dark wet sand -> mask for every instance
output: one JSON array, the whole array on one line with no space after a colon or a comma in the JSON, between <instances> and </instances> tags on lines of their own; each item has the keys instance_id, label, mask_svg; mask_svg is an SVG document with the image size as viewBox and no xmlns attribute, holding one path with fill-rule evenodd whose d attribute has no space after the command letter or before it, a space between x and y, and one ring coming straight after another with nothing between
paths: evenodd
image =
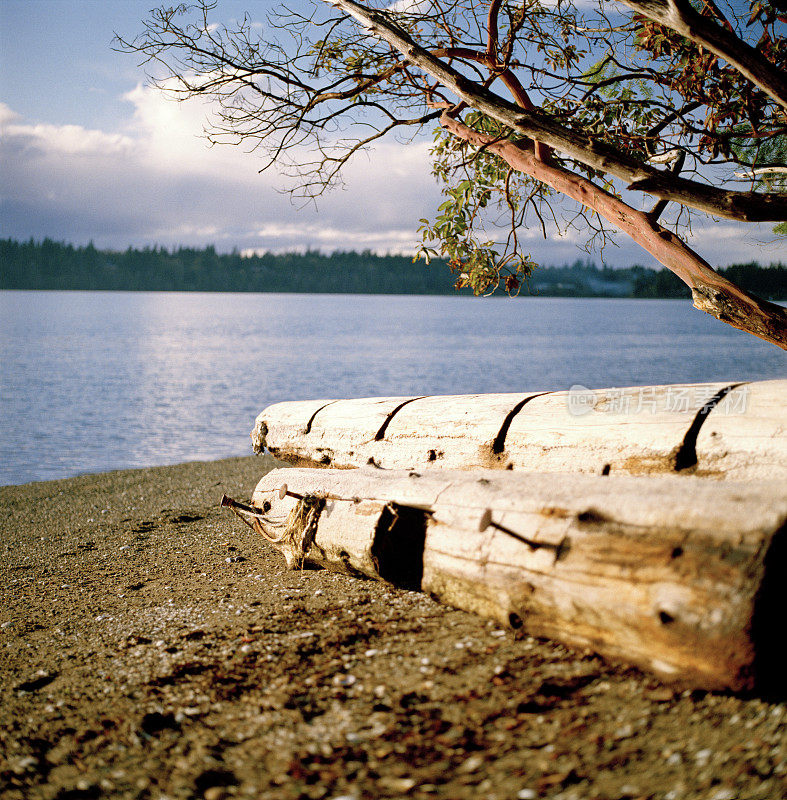
<instances>
[{"instance_id":1,"label":"dark wet sand","mask_svg":"<svg viewBox=\"0 0 787 800\"><path fill-rule=\"evenodd\" d=\"M320 571L285 572L282 558L217 503L223 493L245 500L271 461L253 457L104 474L0 489L0 567L3 593L0 617L0 794L4 798L320 798L563 798L657 798L661 800L773 800L787 795L787 712L784 704L705 693L676 693L648 675L603 663L597 656L514 635L469 614L440 606L420 594Z\"/></svg>"}]
</instances>

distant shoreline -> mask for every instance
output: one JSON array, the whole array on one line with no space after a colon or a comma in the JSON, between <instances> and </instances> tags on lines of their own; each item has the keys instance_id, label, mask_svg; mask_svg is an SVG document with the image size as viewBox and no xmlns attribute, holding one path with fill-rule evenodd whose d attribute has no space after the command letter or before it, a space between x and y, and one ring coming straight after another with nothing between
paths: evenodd
<instances>
[{"instance_id":1,"label":"distant shoreline","mask_svg":"<svg viewBox=\"0 0 787 800\"><path fill-rule=\"evenodd\" d=\"M378 255L369 251L278 253L242 255L238 252L218 253L214 247L166 249L157 247L122 251L98 250L91 244L82 248L49 240L21 242L0 238L0 290L146 291L327 294L417 295L472 296L469 289L456 290L457 275L442 258L428 264L403 255ZM669 271L635 265L623 268L599 267L591 261L578 260L562 266L541 266L521 281L520 296L554 297L666 299L691 297L688 287ZM763 266L753 262L720 268L719 273L740 287L769 300L787 299L787 267L780 263Z\"/></svg>"},{"instance_id":2,"label":"distant shoreline","mask_svg":"<svg viewBox=\"0 0 787 800\"><path fill-rule=\"evenodd\" d=\"M417 292L348 291L344 292L322 291L271 291L239 290L159 289L91 289L69 288L0 288L0 292L72 293L93 294L146 294L227 294L246 295L257 294L261 295L344 296L375 297L431 297L458 298L476 300L558 299L570 300L575 299L598 300L612 299L621 300L675 300L692 302L690 297L637 297L613 295L581 295L549 294L541 292L532 294L521 292L516 295L507 295L501 292L483 296L477 296L464 292Z\"/></svg>"}]
</instances>

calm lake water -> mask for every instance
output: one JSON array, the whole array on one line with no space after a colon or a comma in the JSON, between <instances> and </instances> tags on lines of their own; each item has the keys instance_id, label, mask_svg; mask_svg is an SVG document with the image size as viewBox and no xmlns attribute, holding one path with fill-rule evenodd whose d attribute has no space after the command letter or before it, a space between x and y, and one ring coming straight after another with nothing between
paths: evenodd
<instances>
[{"instance_id":1,"label":"calm lake water","mask_svg":"<svg viewBox=\"0 0 787 800\"><path fill-rule=\"evenodd\" d=\"M767 379L787 376L787 357L783 352L693 310L688 301L609 299L496 298L330 295L69 292L0 292L0 484L14 484L119 468L204 460L251 453L249 433L256 415L269 403L289 399L497 392L563 389L577 383L593 388L657 383Z\"/></svg>"}]
</instances>

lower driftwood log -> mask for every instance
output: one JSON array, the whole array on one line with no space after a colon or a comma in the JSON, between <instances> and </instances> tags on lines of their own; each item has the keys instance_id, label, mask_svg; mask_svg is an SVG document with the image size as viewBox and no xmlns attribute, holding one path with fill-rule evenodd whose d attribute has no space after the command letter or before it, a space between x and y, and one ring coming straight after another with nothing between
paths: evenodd
<instances>
[{"instance_id":1,"label":"lower driftwood log","mask_svg":"<svg viewBox=\"0 0 787 800\"><path fill-rule=\"evenodd\" d=\"M773 482L725 483L690 477L648 477L518 473L495 471L433 471L426 473L375 470L280 469L262 478L253 495L251 524L282 552L291 568L310 563L423 591L449 604L487 616L525 632L592 649L605 656L640 666L684 685L715 689L747 690L782 666L772 624L781 615L787 595L787 498L781 485Z\"/></svg>"}]
</instances>

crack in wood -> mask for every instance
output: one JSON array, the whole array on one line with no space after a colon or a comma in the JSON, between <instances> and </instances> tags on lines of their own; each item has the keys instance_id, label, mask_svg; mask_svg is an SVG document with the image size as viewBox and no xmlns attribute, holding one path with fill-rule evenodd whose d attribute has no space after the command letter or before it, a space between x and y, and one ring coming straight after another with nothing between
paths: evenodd
<instances>
[{"instance_id":1,"label":"crack in wood","mask_svg":"<svg viewBox=\"0 0 787 800\"><path fill-rule=\"evenodd\" d=\"M371 550L371 555L378 567L379 576L392 584L403 588L417 591L421 591L427 523L430 513L421 509L390 502L383 508L377 524Z\"/></svg>"},{"instance_id":2,"label":"crack in wood","mask_svg":"<svg viewBox=\"0 0 787 800\"><path fill-rule=\"evenodd\" d=\"M378 441L382 440L391 421L396 414L405 406L417 400L424 399L428 396L421 396L410 398L401 403L397 406L389 413L381 426L375 435L374 440Z\"/></svg>"},{"instance_id":3,"label":"crack in wood","mask_svg":"<svg viewBox=\"0 0 787 800\"><path fill-rule=\"evenodd\" d=\"M679 472L695 467L698 462L696 447L697 440L700 430L710 413L723 398L732 391L746 383L741 382L726 386L709 399L697 413L686 433L680 446L674 458L674 471Z\"/></svg>"},{"instance_id":4,"label":"crack in wood","mask_svg":"<svg viewBox=\"0 0 787 800\"><path fill-rule=\"evenodd\" d=\"M317 415L318 414L327 407L339 401L337 400L333 400L318 408L311 416L308 421L304 430L304 434L309 434L311 430L314 421Z\"/></svg>"},{"instance_id":5,"label":"crack in wood","mask_svg":"<svg viewBox=\"0 0 787 800\"><path fill-rule=\"evenodd\" d=\"M779 626L783 609L787 600L787 584L784 580L784 576L787 572L787 523L772 538L763 562L763 579L755 598L751 629L752 639L755 655L752 667L755 684L765 698L773 702L784 702L787 697L787 690L784 685L784 655L781 637L774 635L775 626Z\"/></svg>"},{"instance_id":6,"label":"crack in wood","mask_svg":"<svg viewBox=\"0 0 787 800\"><path fill-rule=\"evenodd\" d=\"M499 431L492 444L492 451L495 455L499 455L503 453L505 449L505 441L512 422L525 405L535 398L554 393L552 392L542 392L525 398L515 405L507 415Z\"/></svg>"}]
</instances>

